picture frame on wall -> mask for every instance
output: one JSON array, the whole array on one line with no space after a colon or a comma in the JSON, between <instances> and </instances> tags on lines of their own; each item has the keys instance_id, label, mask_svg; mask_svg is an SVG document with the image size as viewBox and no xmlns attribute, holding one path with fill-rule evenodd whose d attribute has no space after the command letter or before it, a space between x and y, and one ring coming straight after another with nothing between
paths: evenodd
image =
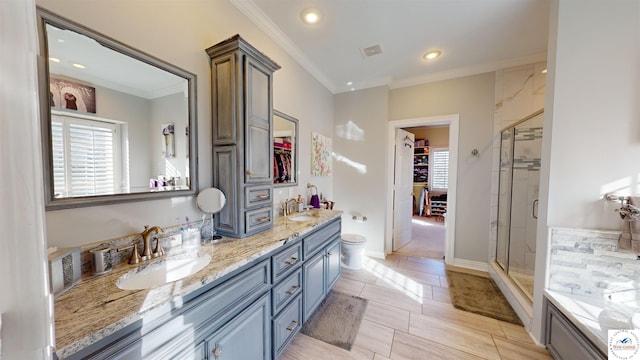
<instances>
[{"instance_id":1,"label":"picture frame on wall","mask_svg":"<svg viewBox=\"0 0 640 360\"><path fill-rule=\"evenodd\" d=\"M80 112L96 114L96 90L94 87L70 80L52 76L50 78L50 103L52 108L77 111Z\"/></svg>"}]
</instances>

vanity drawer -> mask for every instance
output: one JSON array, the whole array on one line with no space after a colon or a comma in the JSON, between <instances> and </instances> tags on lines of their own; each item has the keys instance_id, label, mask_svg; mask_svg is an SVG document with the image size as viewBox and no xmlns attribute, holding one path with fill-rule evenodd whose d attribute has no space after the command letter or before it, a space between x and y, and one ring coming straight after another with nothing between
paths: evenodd
<instances>
[{"instance_id":1,"label":"vanity drawer","mask_svg":"<svg viewBox=\"0 0 640 360\"><path fill-rule=\"evenodd\" d=\"M245 209L253 208L265 205L271 205L272 201L272 191L273 189L271 185L264 185L262 186L249 186L245 187Z\"/></svg>"},{"instance_id":2,"label":"vanity drawer","mask_svg":"<svg viewBox=\"0 0 640 360\"><path fill-rule=\"evenodd\" d=\"M298 242L297 244L287 249L276 255L272 256L272 265L273 283L275 284L277 280L286 274L292 269L301 264L302 254L302 242Z\"/></svg>"},{"instance_id":3,"label":"vanity drawer","mask_svg":"<svg viewBox=\"0 0 640 360\"><path fill-rule=\"evenodd\" d=\"M302 312L302 298L299 294L296 299L289 304L277 317L273 319L273 348L274 354L273 358L276 359L278 356L285 348L288 343L301 328Z\"/></svg>"},{"instance_id":4,"label":"vanity drawer","mask_svg":"<svg viewBox=\"0 0 640 360\"><path fill-rule=\"evenodd\" d=\"M310 234L305 236L303 239L304 259L305 259L321 248L327 241L333 238L337 235L339 236L341 231L341 221L335 221Z\"/></svg>"},{"instance_id":5,"label":"vanity drawer","mask_svg":"<svg viewBox=\"0 0 640 360\"><path fill-rule=\"evenodd\" d=\"M273 315L277 314L290 300L299 294L302 290L302 273L301 268L297 268L299 269L293 273L272 289L272 299Z\"/></svg>"},{"instance_id":6,"label":"vanity drawer","mask_svg":"<svg viewBox=\"0 0 640 360\"><path fill-rule=\"evenodd\" d=\"M271 206L268 207L254 210L246 211L245 214L245 234L250 235L258 232L264 230L271 228L273 220L272 215L272 210Z\"/></svg>"}]
</instances>

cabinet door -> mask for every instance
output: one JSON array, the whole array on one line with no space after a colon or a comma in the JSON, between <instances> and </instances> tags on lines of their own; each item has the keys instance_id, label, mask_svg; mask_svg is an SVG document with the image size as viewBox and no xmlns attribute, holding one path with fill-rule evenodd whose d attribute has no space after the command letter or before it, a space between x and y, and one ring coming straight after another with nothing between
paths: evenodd
<instances>
[{"instance_id":1,"label":"cabinet door","mask_svg":"<svg viewBox=\"0 0 640 360\"><path fill-rule=\"evenodd\" d=\"M325 253L322 251L304 263L303 268L303 322L306 322L324 298L326 294L324 263L325 257Z\"/></svg>"},{"instance_id":2,"label":"cabinet door","mask_svg":"<svg viewBox=\"0 0 640 360\"><path fill-rule=\"evenodd\" d=\"M341 257L341 248L340 237L335 242L328 246L326 255L327 275L327 280L326 284L327 288L327 293L333 286L338 279L340 275L341 271L340 261Z\"/></svg>"},{"instance_id":3,"label":"cabinet door","mask_svg":"<svg viewBox=\"0 0 640 360\"><path fill-rule=\"evenodd\" d=\"M236 81L237 75L237 54L233 53L213 59L211 64L212 80L212 110L213 120L212 125L214 145L227 145L236 143L238 135L237 123L238 105L238 98L236 95L238 85Z\"/></svg>"},{"instance_id":4,"label":"cabinet door","mask_svg":"<svg viewBox=\"0 0 640 360\"><path fill-rule=\"evenodd\" d=\"M237 147L233 146L216 146L213 150L213 174L214 178L213 185L224 193L226 197L226 203L220 212L215 215L214 220L216 230L225 235L231 235L238 234L239 230L238 213L237 209L239 205L237 198L237 178L236 174L237 170Z\"/></svg>"},{"instance_id":5,"label":"cabinet door","mask_svg":"<svg viewBox=\"0 0 640 360\"><path fill-rule=\"evenodd\" d=\"M242 360L253 359L258 360L262 359L266 360L271 359L271 336L269 294L266 294L234 318L222 328L206 340L208 353L208 359L221 360Z\"/></svg>"},{"instance_id":6,"label":"cabinet door","mask_svg":"<svg viewBox=\"0 0 640 360\"><path fill-rule=\"evenodd\" d=\"M246 64L247 72L246 76L247 82L247 105L245 128L246 139L245 146L245 183L272 183L273 162L272 135L271 129L272 125L271 72L247 56Z\"/></svg>"}]
</instances>

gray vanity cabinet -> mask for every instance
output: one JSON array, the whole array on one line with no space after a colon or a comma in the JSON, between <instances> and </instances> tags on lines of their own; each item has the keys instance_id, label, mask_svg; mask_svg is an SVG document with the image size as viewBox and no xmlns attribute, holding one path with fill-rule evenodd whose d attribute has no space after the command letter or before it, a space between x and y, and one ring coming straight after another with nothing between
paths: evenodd
<instances>
[{"instance_id":1,"label":"gray vanity cabinet","mask_svg":"<svg viewBox=\"0 0 640 360\"><path fill-rule=\"evenodd\" d=\"M303 241L304 254L303 277L303 322L307 321L320 304L325 298L339 277L341 272L340 261L340 254L341 250L340 241L340 227L341 223L338 221L330 224L305 237Z\"/></svg>"},{"instance_id":2,"label":"gray vanity cabinet","mask_svg":"<svg viewBox=\"0 0 640 360\"><path fill-rule=\"evenodd\" d=\"M220 234L233 237L245 237L271 228L273 223L272 196L273 149L272 132L273 117L272 102L272 73L280 67L245 41L239 35L235 36L211 47L206 50L211 59L213 151L213 186L220 189L226 196L227 202L224 208L215 217L214 223L216 229Z\"/></svg>"},{"instance_id":3,"label":"gray vanity cabinet","mask_svg":"<svg viewBox=\"0 0 640 360\"><path fill-rule=\"evenodd\" d=\"M546 318L545 345L555 360L571 360L575 359L596 360L602 360L607 359L607 355L602 353L574 324L557 308L545 298Z\"/></svg>"},{"instance_id":4,"label":"gray vanity cabinet","mask_svg":"<svg viewBox=\"0 0 640 360\"><path fill-rule=\"evenodd\" d=\"M220 359L237 360L254 359L259 360L271 359L270 307L269 294L266 294L228 323L222 328L206 339L207 359Z\"/></svg>"}]
</instances>

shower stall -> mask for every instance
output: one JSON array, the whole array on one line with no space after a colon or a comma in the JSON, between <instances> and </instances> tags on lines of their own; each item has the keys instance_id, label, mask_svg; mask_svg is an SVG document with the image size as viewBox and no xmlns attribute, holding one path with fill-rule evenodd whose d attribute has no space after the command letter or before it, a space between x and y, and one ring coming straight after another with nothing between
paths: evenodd
<instances>
[{"instance_id":1,"label":"shower stall","mask_svg":"<svg viewBox=\"0 0 640 360\"><path fill-rule=\"evenodd\" d=\"M544 110L540 110L505 128L501 132L499 170L499 182L496 251L496 262L499 267L531 302L533 296L534 278L536 247L536 236L542 141Z\"/></svg>"}]
</instances>

